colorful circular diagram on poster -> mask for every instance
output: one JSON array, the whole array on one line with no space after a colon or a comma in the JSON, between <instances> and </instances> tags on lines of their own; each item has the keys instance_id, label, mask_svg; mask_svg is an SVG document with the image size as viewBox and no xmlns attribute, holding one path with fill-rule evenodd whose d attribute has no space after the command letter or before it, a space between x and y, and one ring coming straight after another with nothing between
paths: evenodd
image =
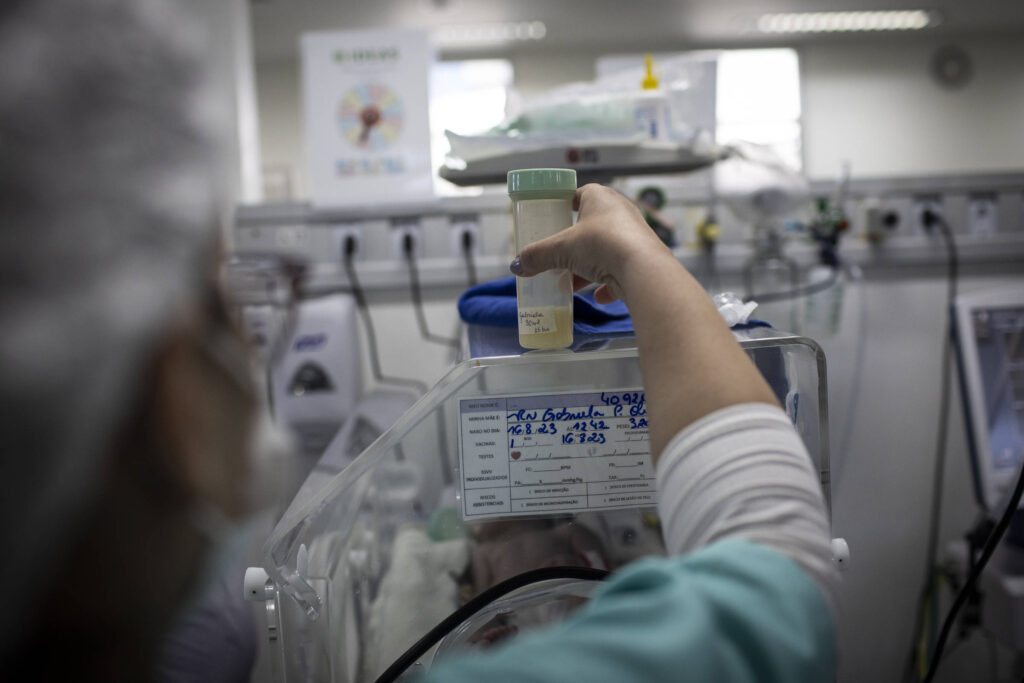
<instances>
[{"instance_id":1,"label":"colorful circular diagram on poster","mask_svg":"<svg viewBox=\"0 0 1024 683\"><path fill-rule=\"evenodd\" d=\"M357 147L370 150L379 150L387 148L400 136L403 123L403 108L400 99L388 88L378 84L369 83L356 86L347 92L342 99L338 114L339 123L343 136L352 144Z\"/></svg>"}]
</instances>

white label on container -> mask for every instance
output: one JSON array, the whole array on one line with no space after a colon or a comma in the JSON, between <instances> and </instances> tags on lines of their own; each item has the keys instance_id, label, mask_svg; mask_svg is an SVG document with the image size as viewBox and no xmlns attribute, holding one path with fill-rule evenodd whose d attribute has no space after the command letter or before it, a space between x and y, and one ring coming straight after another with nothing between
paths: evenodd
<instances>
[{"instance_id":1,"label":"white label on container","mask_svg":"<svg viewBox=\"0 0 1024 683\"><path fill-rule=\"evenodd\" d=\"M460 400L459 442L463 516L466 520L629 507L650 507L657 502L656 478L649 447L645 395L641 390L619 390L610 392L489 397Z\"/></svg>"},{"instance_id":2,"label":"white label on container","mask_svg":"<svg viewBox=\"0 0 1024 683\"><path fill-rule=\"evenodd\" d=\"M537 307L519 308L518 313L519 321L518 325L519 329L519 334L545 334L556 333L558 330L557 318L555 312L555 307Z\"/></svg>"}]
</instances>

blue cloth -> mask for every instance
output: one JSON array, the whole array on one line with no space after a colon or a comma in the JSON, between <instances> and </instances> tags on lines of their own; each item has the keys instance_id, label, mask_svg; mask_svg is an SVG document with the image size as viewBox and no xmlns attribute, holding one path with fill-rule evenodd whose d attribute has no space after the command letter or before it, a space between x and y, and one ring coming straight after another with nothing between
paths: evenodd
<instances>
[{"instance_id":1,"label":"blue cloth","mask_svg":"<svg viewBox=\"0 0 1024 683\"><path fill-rule=\"evenodd\" d=\"M463 323L510 328L517 328L516 278L513 276L479 284L465 291L458 301L458 309ZM624 302L616 301L609 304L599 304L594 299L594 291L576 292L574 299L574 333L586 335L600 335L632 333L634 329L630 315ZM735 326L738 330L756 327L771 327L767 322L751 319L747 324Z\"/></svg>"},{"instance_id":2,"label":"blue cloth","mask_svg":"<svg viewBox=\"0 0 1024 683\"><path fill-rule=\"evenodd\" d=\"M729 539L684 556L646 559L629 565L612 577L576 615L552 628L522 635L507 646L488 652L454 657L435 666L419 683L478 683L482 681L549 683L580 680L589 683L659 683L682 680L689 683L818 682L834 681L836 655L834 622L825 600L817 585L792 560L777 551L742 540Z\"/></svg>"},{"instance_id":3,"label":"blue cloth","mask_svg":"<svg viewBox=\"0 0 1024 683\"><path fill-rule=\"evenodd\" d=\"M458 308L462 320L467 323L504 327L517 327L516 278L513 276L480 284L467 290L459 299ZM626 305L620 300L607 305L594 302L593 291L574 294L574 332L582 334L600 334L629 333L634 330Z\"/></svg>"}]
</instances>

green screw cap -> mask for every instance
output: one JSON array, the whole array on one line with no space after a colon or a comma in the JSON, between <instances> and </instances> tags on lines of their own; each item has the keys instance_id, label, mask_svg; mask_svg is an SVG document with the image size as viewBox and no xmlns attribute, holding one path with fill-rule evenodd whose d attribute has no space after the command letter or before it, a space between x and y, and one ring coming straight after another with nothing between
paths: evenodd
<instances>
[{"instance_id":1,"label":"green screw cap","mask_svg":"<svg viewBox=\"0 0 1024 683\"><path fill-rule=\"evenodd\" d=\"M576 171L571 169L542 168L540 169L523 169L509 171L507 175L508 194L513 195L540 193L545 195L552 194L559 196L567 193L571 196L577 188Z\"/></svg>"}]
</instances>

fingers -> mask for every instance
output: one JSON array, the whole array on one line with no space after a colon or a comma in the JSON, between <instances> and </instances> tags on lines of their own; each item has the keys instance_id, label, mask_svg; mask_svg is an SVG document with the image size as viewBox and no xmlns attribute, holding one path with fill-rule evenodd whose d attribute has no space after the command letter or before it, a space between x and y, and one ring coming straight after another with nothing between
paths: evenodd
<instances>
[{"instance_id":1,"label":"fingers","mask_svg":"<svg viewBox=\"0 0 1024 683\"><path fill-rule=\"evenodd\" d=\"M549 238L531 244L524 248L510 266L511 272L518 276L529 277L551 269L571 269L572 249L578 230L573 226ZM574 195L573 208L578 211L586 198L597 192L605 189L601 185L590 183L577 189Z\"/></svg>"},{"instance_id":2,"label":"fingers","mask_svg":"<svg viewBox=\"0 0 1024 683\"><path fill-rule=\"evenodd\" d=\"M594 299L597 304L609 304L618 300L619 296L607 285L601 285L594 293Z\"/></svg>"},{"instance_id":3,"label":"fingers","mask_svg":"<svg viewBox=\"0 0 1024 683\"><path fill-rule=\"evenodd\" d=\"M573 291L575 292L588 286L592 284L592 282L585 278L578 275L573 275Z\"/></svg>"},{"instance_id":4,"label":"fingers","mask_svg":"<svg viewBox=\"0 0 1024 683\"><path fill-rule=\"evenodd\" d=\"M576 190L573 201L573 211L579 211L583 195L588 185L584 185Z\"/></svg>"},{"instance_id":5,"label":"fingers","mask_svg":"<svg viewBox=\"0 0 1024 683\"><path fill-rule=\"evenodd\" d=\"M575 211L579 211L585 195L593 194L596 189L604 190L604 186L594 183L589 183L577 189L574 196L573 207Z\"/></svg>"},{"instance_id":6,"label":"fingers","mask_svg":"<svg viewBox=\"0 0 1024 683\"><path fill-rule=\"evenodd\" d=\"M576 227L571 227L551 237L533 243L525 247L518 256L519 266L518 272L512 267L514 273L523 277L529 277L551 269L570 269L572 240L576 231Z\"/></svg>"},{"instance_id":7,"label":"fingers","mask_svg":"<svg viewBox=\"0 0 1024 683\"><path fill-rule=\"evenodd\" d=\"M577 189L573 199L579 210L578 223L553 236L526 246L510 266L511 273L523 277L530 277L549 270L567 270L592 282L608 283L619 281L619 271L627 261L637 261L627 256L665 248L644 222L637 208L626 197L611 189L595 184L589 184ZM602 295L612 302L619 297L619 292L608 290Z\"/></svg>"},{"instance_id":8,"label":"fingers","mask_svg":"<svg viewBox=\"0 0 1024 683\"><path fill-rule=\"evenodd\" d=\"M619 300L619 296L615 292L609 285L601 285L594 290L594 299L597 304L609 304ZM573 291L576 292L594 284L591 280L577 275L573 275Z\"/></svg>"}]
</instances>

